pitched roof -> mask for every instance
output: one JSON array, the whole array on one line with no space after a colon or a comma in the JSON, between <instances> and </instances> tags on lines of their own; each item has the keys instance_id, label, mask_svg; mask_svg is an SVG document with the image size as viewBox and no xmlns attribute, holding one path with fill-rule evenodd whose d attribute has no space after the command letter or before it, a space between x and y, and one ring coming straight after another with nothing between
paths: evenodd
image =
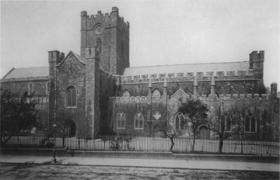
<instances>
[{"instance_id":1,"label":"pitched roof","mask_svg":"<svg viewBox=\"0 0 280 180\"><path fill-rule=\"evenodd\" d=\"M49 75L49 67L47 66L43 67L32 67L16 68L12 68L3 78L3 80L14 79L32 78L37 78L48 77ZM60 64L64 62L67 59L68 55L69 57L72 53L74 57L83 64L85 64L85 59L79 55L75 53L72 51L71 50L68 54Z\"/></svg>"},{"instance_id":2,"label":"pitched roof","mask_svg":"<svg viewBox=\"0 0 280 180\"><path fill-rule=\"evenodd\" d=\"M25 78L43 77L45 77L49 76L49 69L46 65L46 67L33 67L17 68L13 68L2 78L4 79L8 79Z\"/></svg>"},{"instance_id":3,"label":"pitched roof","mask_svg":"<svg viewBox=\"0 0 280 180\"><path fill-rule=\"evenodd\" d=\"M249 62L247 61L239 61L237 62L231 62L211 63L202 63L186 64L166 65L148 66L136 67L132 67L126 68L124 72L124 76L144 75L147 74L161 74L176 73L197 72L208 72L229 71L248 71L249 67Z\"/></svg>"}]
</instances>

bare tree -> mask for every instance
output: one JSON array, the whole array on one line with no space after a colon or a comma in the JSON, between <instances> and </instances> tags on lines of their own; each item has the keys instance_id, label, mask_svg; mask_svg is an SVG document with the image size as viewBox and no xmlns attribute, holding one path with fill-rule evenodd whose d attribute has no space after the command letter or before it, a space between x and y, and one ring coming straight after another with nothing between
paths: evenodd
<instances>
[{"instance_id":1,"label":"bare tree","mask_svg":"<svg viewBox=\"0 0 280 180\"><path fill-rule=\"evenodd\" d=\"M232 123L237 121L239 113L238 109L234 108L226 109L224 107L224 102L220 102L220 104L215 108L210 113L208 120L208 128L217 135L218 135L219 139L219 147L218 152L221 153L222 153L223 146L223 142L226 138L227 139L232 136L233 132L238 130L232 128Z\"/></svg>"},{"instance_id":2,"label":"bare tree","mask_svg":"<svg viewBox=\"0 0 280 180\"><path fill-rule=\"evenodd\" d=\"M245 107L241 108L236 104L231 106L227 108L224 108L224 105L222 101L216 109L210 113L208 120L208 128L217 135L218 135L219 139L219 148L218 152L222 154L223 145L223 141L234 135L238 135L240 140L241 146L241 153L243 150L243 139L244 133L243 128L244 130Z\"/></svg>"},{"instance_id":3,"label":"bare tree","mask_svg":"<svg viewBox=\"0 0 280 180\"><path fill-rule=\"evenodd\" d=\"M160 121L157 125L159 129L159 132L160 130L163 134L163 136L169 138L169 139L171 143L170 147L170 151L172 152L175 144L174 139L177 135L177 134L173 126L170 125L168 121L164 122L166 121Z\"/></svg>"},{"instance_id":4,"label":"bare tree","mask_svg":"<svg viewBox=\"0 0 280 180\"><path fill-rule=\"evenodd\" d=\"M239 109L237 106L233 107L232 111L233 115L233 119L234 123L231 129L232 135L238 135L239 137L241 149L241 153L243 154L243 148L244 132L244 123L246 116L246 112L245 114L246 109L244 105L243 105L242 109Z\"/></svg>"}]
</instances>

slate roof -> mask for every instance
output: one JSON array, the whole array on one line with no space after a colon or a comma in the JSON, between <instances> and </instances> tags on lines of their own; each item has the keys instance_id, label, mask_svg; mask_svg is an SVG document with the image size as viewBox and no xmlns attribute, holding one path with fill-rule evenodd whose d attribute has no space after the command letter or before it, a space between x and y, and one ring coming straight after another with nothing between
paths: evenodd
<instances>
[{"instance_id":1,"label":"slate roof","mask_svg":"<svg viewBox=\"0 0 280 180\"><path fill-rule=\"evenodd\" d=\"M176 73L197 72L208 72L229 71L248 71L249 69L249 62L247 61L239 61L237 62L231 62L211 63L199 63L187 64L167 65L148 66L136 67L132 67L126 68L123 75L126 76L142 75L149 74L161 74Z\"/></svg>"},{"instance_id":2,"label":"slate roof","mask_svg":"<svg viewBox=\"0 0 280 180\"><path fill-rule=\"evenodd\" d=\"M146 66L136 67L132 67L126 68L123 75L126 76L142 75L151 74L162 74L175 73L198 72L202 72L235 71L249 71L249 61L240 61L238 62L233 62L211 63L198 63L188 64L166 65ZM18 68L14 68L9 71L3 78L4 79L31 78L42 77L49 77L49 70L48 66L45 67L34 67ZM85 59L79 55L71 51L70 51L66 57L62 62L68 57L72 52L76 58L82 63L85 64Z\"/></svg>"},{"instance_id":3,"label":"slate roof","mask_svg":"<svg viewBox=\"0 0 280 180\"><path fill-rule=\"evenodd\" d=\"M9 71L3 78L4 79L9 79L26 78L43 77L48 77L49 75L49 70L48 66L44 67L34 67L18 68L14 68Z\"/></svg>"},{"instance_id":4,"label":"slate roof","mask_svg":"<svg viewBox=\"0 0 280 180\"><path fill-rule=\"evenodd\" d=\"M16 68L12 68L3 78L3 80L14 79L32 78L37 78L48 77L49 75L49 67L47 66L43 67L32 67ZM68 54L60 64L64 62L67 58L69 56L72 54L76 57L76 59L82 63L83 64L85 64L85 59L76 53L75 53L72 51L71 50Z\"/></svg>"}]
</instances>

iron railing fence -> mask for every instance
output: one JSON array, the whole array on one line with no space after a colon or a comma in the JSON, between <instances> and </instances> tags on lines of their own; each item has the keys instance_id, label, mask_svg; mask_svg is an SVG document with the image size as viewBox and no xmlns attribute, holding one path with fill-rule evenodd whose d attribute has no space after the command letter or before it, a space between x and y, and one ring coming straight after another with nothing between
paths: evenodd
<instances>
[{"instance_id":1,"label":"iron railing fence","mask_svg":"<svg viewBox=\"0 0 280 180\"><path fill-rule=\"evenodd\" d=\"M159 152L166 152L170 151L171 142L169 138L153 137L112 137L102 137L95 139L82 139L74 137L70 138L68 137L64 139L60 137L53 138L49 141L54 143L56 147L64 147L69 149L78 150L101 151L136 151ZM279 150L280 144L279 142L259 141L253 141L227 140L223 140L223 153L244 154L252 154L262 156L270 156L279 157ZM42 136L13 136L7 143L7 145L26 146L38 146L42 147L46 145L46 137ZM194 151L196 152L209 153L217 153L219 148L219 140L200 139L196 139ZM174 143L173 152L187 153L192 151L192 145L193 141L192 138L174 138Z\"/></svg>"}]
</instances>

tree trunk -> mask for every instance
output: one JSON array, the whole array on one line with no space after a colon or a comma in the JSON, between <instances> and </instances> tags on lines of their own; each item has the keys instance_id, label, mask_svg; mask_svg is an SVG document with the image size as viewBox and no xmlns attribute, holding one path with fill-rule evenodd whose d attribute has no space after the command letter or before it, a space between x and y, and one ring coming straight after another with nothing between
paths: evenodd
<instances>
[{"instance_id":1,"label":"tree trunk","mask_svg":"<svg viewBox=\"0 0 280 180\"><path fill-rule=\"evenodd\" d=\"M223 145L223 138L221 136L219 139L219 153L222 153Z\"/></svg>"},{"instance_id":2,"label":"tree trunk","mask_svg":"<svg viewBox=\"0 0 280 180\"><path fill-rule=\"evenodd\" d=\"M170 151L172 152L173 150L174 144L175 146L174 139L173 137L169 137L171 142Z\"/></svg>"},{"instance_id":3,"label":"tree trunk","mask_svg":"<svg viewBox=\"0 0 280 180\"><path fill-rule=\"evenodd\" d=\"M193 137L192 150L193 153L195 149L195 134Z\"/></svg>"},{"instance_id":4,"label":"tree trunk","mask_svg":"<svg viewBox=\"0 0 280 180\"><path fill-rule=\"evenodd\" d=\"M65 147L65 135L63 133L62 142L62 147Z\"/></svg>"},{"instance_id":5,"label":"tree trunk","mask_svg":"<svg viewBox=\"0 0 280 180\"><path fill-rule=\"evenodd\" d=\"M240 135L240 140L241 150L241 154L243 154L243 138L241 132Z\"/></svg>"},{"instance_id":6,"label":"tree trunk","mask_svg":"<svg viewBox=\"0 0 280 180\"><path fill-rule=\"evenodd\" d=\"M66 130L63 126L62 133L63 133L62 136L62 147L65 147L65 140L66 134Z\"/></svg>"}]
</instances>

